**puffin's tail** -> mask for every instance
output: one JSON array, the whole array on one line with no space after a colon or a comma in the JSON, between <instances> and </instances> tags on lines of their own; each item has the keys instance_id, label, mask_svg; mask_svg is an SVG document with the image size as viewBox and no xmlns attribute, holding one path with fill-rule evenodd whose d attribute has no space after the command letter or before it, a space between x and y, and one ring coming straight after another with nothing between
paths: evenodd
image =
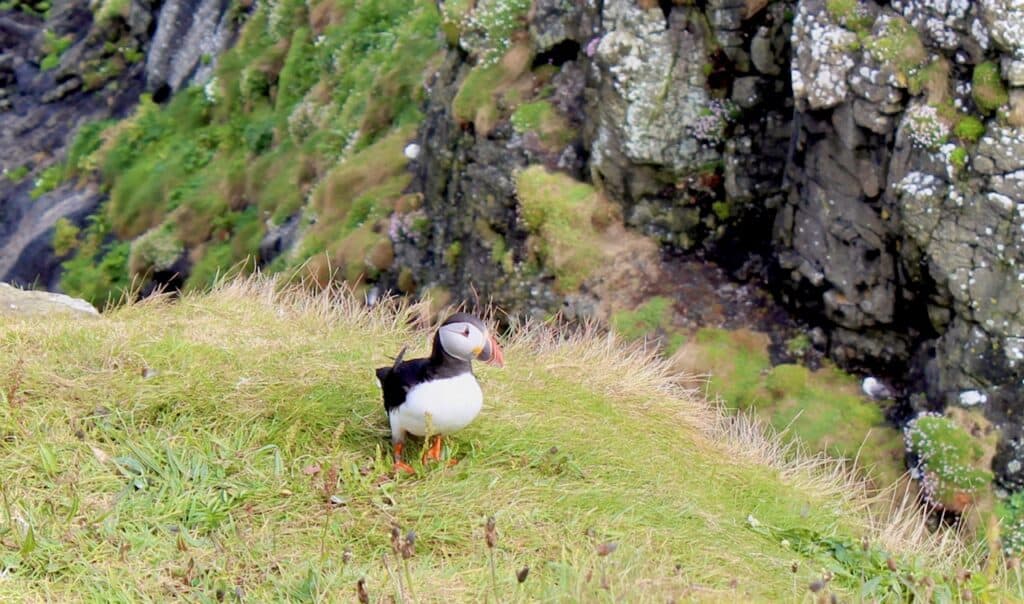
<instances>
[{"instance_id":1,"label":"puffin's tail","mask_svg":"<svg viewBox=\"0 0 1024 604\"><path fill-rule=\"evenodd\" d=\"M404 346L394 359L393 365L389 367L383 367L375 369L376 376L380 383L383 385L387 377L394 371L395 371L402 362L405 353L408 346Z\"/></svg>"}]
</instances>

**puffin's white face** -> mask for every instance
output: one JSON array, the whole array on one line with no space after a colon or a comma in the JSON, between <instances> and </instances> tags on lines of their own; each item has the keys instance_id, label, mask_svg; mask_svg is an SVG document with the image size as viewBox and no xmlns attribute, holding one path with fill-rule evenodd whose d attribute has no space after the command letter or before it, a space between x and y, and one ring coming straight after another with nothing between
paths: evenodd
<instances>
[{"instance_id":1,"label":"puffin's white face","mask_svg":"<svg viewBox=\"0 0 1024 604\"><path fill-rule=\"evenodd\" d=\"M445 352L451 356L466 361L471 361L477 358L484 349L488 342L487 336L475 325L467 322L456 322L441 326L439 332L440 342Z\"/></svg>"}]
</instances>

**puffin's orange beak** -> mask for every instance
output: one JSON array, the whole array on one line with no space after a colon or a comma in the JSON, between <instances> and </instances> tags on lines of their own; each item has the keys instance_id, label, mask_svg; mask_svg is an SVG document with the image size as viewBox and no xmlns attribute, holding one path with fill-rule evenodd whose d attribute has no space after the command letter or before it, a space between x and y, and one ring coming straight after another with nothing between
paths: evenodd
<instances>
[{"instance_id":1,"label":"puffin's orange beak","mask_svg":"<svg viewBox=\"0 0 1024 604\"><path fill-rule=\"evenodd\" d=\"M492 365L503 368L504 362L503 352L497 340L493 334L488 334L488 339L479 355L478 354L477 359Z\"/></svg>"}]
</instances>

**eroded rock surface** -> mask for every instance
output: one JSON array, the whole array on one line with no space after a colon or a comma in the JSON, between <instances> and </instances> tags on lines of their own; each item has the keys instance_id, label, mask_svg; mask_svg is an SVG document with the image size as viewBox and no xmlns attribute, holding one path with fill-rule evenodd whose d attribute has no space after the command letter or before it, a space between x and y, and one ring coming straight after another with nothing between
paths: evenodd
<instances>
[{"instance_id":1,"label":"eroded rock surface","mask_svg":"<svg viewBox=\"0 0 1024 604\"><path fill-rule=\"evenodd\" d=\"M83 300L56 293L42 291L24 290L14 287L9 284L0 282L0 317L43 317L54 314L61 314L85 317L96 317L100 315L94 306Z\"/></svg>"}]
</instances>

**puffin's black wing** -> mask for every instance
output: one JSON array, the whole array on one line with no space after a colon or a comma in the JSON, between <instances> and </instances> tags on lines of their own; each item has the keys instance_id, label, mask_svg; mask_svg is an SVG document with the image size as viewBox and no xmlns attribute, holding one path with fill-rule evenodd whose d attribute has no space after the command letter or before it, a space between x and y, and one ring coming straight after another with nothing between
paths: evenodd
<instances>
[{"instance_id":1,"label":"puffin's black wing","mask_svg":"<svg viewBox=\"0 0 1024 604\"><path fill-rule=\"evenodd\" d=\"M406 349L404 348L396 357L393 366L375 369L376 375L381 384L385 409L388 412L404 403L408 390L427 379L429 375L430 359L416 359L408 361L401 361Z\"/></svg>"}]
</instances>

